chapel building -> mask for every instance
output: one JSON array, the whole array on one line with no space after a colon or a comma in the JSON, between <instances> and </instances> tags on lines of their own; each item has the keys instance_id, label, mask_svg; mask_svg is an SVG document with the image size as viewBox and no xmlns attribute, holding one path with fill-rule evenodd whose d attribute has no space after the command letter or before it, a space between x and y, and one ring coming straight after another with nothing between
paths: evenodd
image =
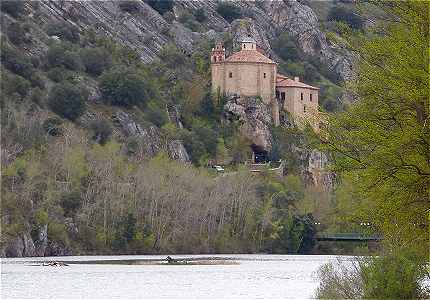
<instances>
[{"instance_id":1,"label":"chapel building","mask_svg":"<svg viewBox=\"0 0 430 300\"><path fill-rule=\"evenodd\" d=\"M276 126L280 124L280 111L286 111L290 113L294 119L299 125L307 122L312 125L314 129L318 130L318 94L319 88L308 85L300 81L298 77L291 79L284 75L277 73L277 64L272 60L264 55L262 50L258 48L256 42L250 38L245 38L241 44L241 50L227 57L225 55L225 49L221 43L217 43L211 54L212 92L230 95L247 96L260 96L263 102L271 107L273 121Z\"/></svg>"}]
</instances>

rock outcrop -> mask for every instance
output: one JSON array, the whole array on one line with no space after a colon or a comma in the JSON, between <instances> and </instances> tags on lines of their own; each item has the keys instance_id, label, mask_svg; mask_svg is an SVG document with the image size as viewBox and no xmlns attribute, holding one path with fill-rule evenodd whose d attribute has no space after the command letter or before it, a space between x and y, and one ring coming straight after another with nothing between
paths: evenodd
<instances>
[{"instance_id":1,"label":"rock outcrop","mask_svg":"<svg viewBox=\"0 0 430 300\"><path fill-rule=\"evenodd\" d=\"M161 15L144 1L137 1L137 9L132 13L121 10L118 1L52 1L46 0L28 5L29 17L41 27L60 21L65 21L79 28L82 32L88 30L93 31L98 35L107 36L137 51L144 62L150 62L157 58L160 52L167 43L175 43L184 53L191 54L200 40L210 38L220 38L225 32L229 32L233 39L234 46L245 36L252 36L268 55L276 59L276 56L271 49L270 40L282 32L287 32L297 43L304 53L317 57L342 79L349 79L353 74L351 66L351 54L335 45L331 45L327 40L324 33L320 30L317 16L310 7L295 0L273 1L236 1L232 3L240 8L243 18L235 20L230 24L217 13L216 9L218 4L218 0L184 1L175 1L173 9L173 20ZM205 23L209 30L205 33L193 31L177 21L184 12L192 13L200 8L204 9L207 19ZM40 45L34 49L34 55L45 51L48 43L42 39L35 39L35 44ZM31 37L37 36L36 31Z\"/></svg>"},{"instance_id":2,"label":"rock outcrop","mask_svg":"<svg viewBox=\"0 0 430 300\"><path fill-rule=\"evenodd\" d=\"M263 103L259 97L241 97L231 96L228 100L224 107L225 119L232 122L237 121L239 124L239 129L242 135L249 139L254 145L265 151L270 152L272 145L272 138L270 129L272 122L271 111L270 107Z\"/></svg>"},{"instance_id":3,"label":"rock outcrop","mask_svg":"<svg viewBox=\"0 0 430 300\"><path fill-rule=\"evenodd\" d=\"M139 142L141 153L144 157L150 158L156 155L161 151L165 151L169 156L172 159L184 162L189 162L190 160L189 156L184 146L180 140L170 140L165 138L162 134L159 128L154 126L144 127L133 119L129 114L122 111L117 111L112 117L114 123L118 125L126 136L136 138Z\"/></svg>"}]
</instances>

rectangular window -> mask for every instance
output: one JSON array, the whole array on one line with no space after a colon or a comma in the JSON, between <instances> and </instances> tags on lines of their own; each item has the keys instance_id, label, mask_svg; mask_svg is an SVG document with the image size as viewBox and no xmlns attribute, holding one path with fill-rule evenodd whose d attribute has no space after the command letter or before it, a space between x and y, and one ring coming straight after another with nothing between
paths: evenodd
<instances>
[{"instance_id":1,"label":"rectangular window","mask_svg":"<svg viewBox=\"0 0 430 300\"><path fill-rule=\"evenodd\" d=\"M301 99L303 102L303 93L301 93Z\"/></svg>"},{"instance_id":2,"label":"rectangular window","mask_svg":"<svg viewBox=\"0 0 430 300\"><path fill-rule=\"evenodd\" d=\"M232 72L229 72L229 78L232 78Z\"/></svg>"},{"instance_id":3,"label":"rectangular window","mask_svg":"<svg viewBox=\"0 0 430 300\"><path fill-rule=\"evenodd\" d=\"M264 75L264 78L266 78L266 73L262 74Z\"/></svg>"},{"instance_id":4,"label":"rectangular window","mask_svg":"<svg viewBox=\"0 0 430 300\"><path fill-rule=\"evenodd\" d=\"M306 112L306 106L304 104L303 108L303 112Z\"/></svg>"},{"instance_id":5,"label":"rectangular window","mask_svg":"<svg viewBox=\"0 0 430 300\"><path fill-rule=\"evenodd\" d=\"M281 92L281 100L283 100L284 102L285 98L285 92Z\"/></svg>"},{"instance_id":6,"label":"rectangular window","mask_svg":"<svg viewBox=\"0 0 430 300\"><path fill-rule=\"evenodd\" d=\"M312 98L313 94L312 96L312 93L310 93L310 101L311 103L313 99Z\"/></svg>"},{"instance_id":7,"label":"rectangular window","mask_svg":"<svg viewBox=\"0 0 430 300\"><path fill-rule=\"evenodd\" d=\"M280 95L279 91L277 89L276 91L276 98L279 99Z\"/></svg>"}]
</instances>

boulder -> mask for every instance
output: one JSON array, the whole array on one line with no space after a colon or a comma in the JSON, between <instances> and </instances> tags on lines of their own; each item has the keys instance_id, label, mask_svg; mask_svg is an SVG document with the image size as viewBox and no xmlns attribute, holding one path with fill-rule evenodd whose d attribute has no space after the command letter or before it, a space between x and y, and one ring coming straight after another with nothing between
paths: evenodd
<instances>
[{"instance_id":1,"label":"boulder","mask_svg":"<svg viewBox=\"0 0 430 300\"><path fill-rule=\"evenodd\" d=\"M224 106L224 116L227 121L238 121L240 125L239 129L242 135L249 139L256 146L265 151L270 152L272 146L271 126L272 122L271 111L270 107L263 103L260 97L237 97L231 96Z\"/></svg>"}]
</instances>

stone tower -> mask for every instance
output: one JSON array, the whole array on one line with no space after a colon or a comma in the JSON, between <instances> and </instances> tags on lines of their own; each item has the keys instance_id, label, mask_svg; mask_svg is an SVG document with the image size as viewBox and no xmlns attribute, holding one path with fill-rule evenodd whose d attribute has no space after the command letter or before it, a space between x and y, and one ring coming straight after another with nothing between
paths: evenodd
<instances>
[{"instance_id":1,"label":"stone tower","mask_svg":"<svg viewBox=\"0 0 430 300\"><path fill-rule=\"evenodd\" d=\"M225 59L225 48L224 48L222 43L217 43L215 46L215 48L212 48L211 61L212 63L216 63L223 62Z\"/></svg>"}]
</instances>

